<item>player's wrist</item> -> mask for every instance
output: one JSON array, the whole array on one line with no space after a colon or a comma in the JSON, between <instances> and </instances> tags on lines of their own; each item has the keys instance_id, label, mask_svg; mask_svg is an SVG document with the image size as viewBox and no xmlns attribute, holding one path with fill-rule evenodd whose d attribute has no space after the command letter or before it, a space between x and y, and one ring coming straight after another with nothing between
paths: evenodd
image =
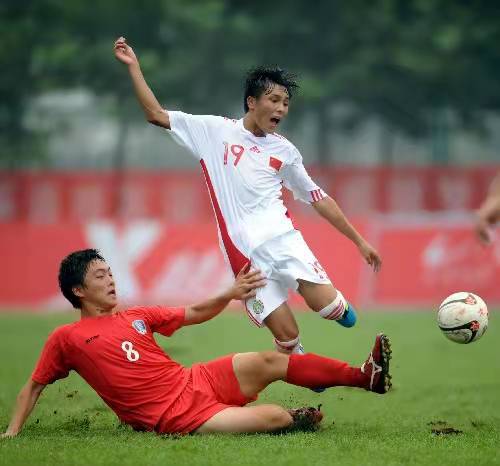
<instances>
[{"instance_id":1,"label":"player's wrist","mask_svg":"<svg viewBox=\"0 0 500 466\"><path fill-rule=\"evenodd\" d=\"M224 290L219 294L215 298L218 303L223 306L227 305L233 299L234 290L232 286Z\"/></svg>"},{"instance_id":2,"label":"player's wrist","mask_svg":"<svg viewBox=\"0 0 500 466\"><path fill-rule=\"evenodd\" d=\"M221 296L224 301L226 301L226 304L228 304L231 300L236 299L237 292L234 286L232 286L226 290Z\"/></svg>"},{"instance_id":3,"label":"player's wrist","mask_svg":"<svg viewBox=\"0 0 500 466\"><path fill-rule=\"evenodd\" d=\"M130 73L134 73L141 72L140 64L138 60L134 60L136 61L133 61L127 65Z\"/></svg>"},{"instance_id":4,"label":"player's wrist","mask_svg":"<svg viewBox=\"0 0 500 466\"><path fill-rule=\"evenodd\" d=\"M353 240L354 244L359 248L361 249L367 245L367 244L366 240L362 237L360 236L356 236Z\"/></svg>"}]
</instances>

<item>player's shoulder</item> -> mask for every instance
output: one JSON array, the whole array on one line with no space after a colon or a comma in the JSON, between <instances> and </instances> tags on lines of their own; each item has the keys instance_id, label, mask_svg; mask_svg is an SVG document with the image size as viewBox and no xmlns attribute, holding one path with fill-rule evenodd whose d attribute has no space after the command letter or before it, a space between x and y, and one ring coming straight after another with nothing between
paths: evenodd
<instances>
[{"instance_id":1,"label":"player's shoulder","mask_svg":"<svg viewBox=\"0 0 500 466\"><path fill-rule=\"evenodd\" d=\"M270 141L271 142L278 144L284 148L289 150L290 151L297 150L296 146L289 140L284 136L278 133L274 132L275 133L269 133Z\"/></svg>"},{"instance_id":2,"label":"player's shoulder","mask_svg":"<svg viewBox=\"0 0 500 466\"><path fill-rule=\"evenodd\" d=\"M180 110L168 110L168 113L173 120L183 120L188 123L196 121L206 123L221 123L224 121L224 117L216 115L208 114L194 114Z\"/></svg>"},{"instance_id":3,"label":"player's shoulder","mask_svg":"<svg viewBox=\"0 0 500 466\"><path fill-rule=\"evenodd\" d=\"M225 124L235 126L238 124L239 120L234 118L232 118L225 116L223 116L219 118L221 118L221 122Z\"/></svg>"},{"instance_id":4,"label":"player's shoulder","mask_svg":"<svg viewBox=\"0 0 500 466\"><path fill-rule=\"evenodd\" d=\"M224 130L229 129L237 126L238 120L232 119L224 116L212 115L202 115L198 116L203 120L204 125L208 128L219 130Z\"/></svg>"},{"instance_id":5,"label":"player's shoulder","mask_svg":"<svg viewBox=\"0 0 500 466\"><path fill-rule=\"evenodd\" d=\"M154 309L155 306L136 305L136 306L131 307L121 310L118 314L123 317L133 317L142 315L146 313L152 309Z\"/></svg>"},{"instance_id":6,"label":"player's shoulder","mask_svg":"<svg viewBox=\"0 0 500 466\"><path fill-rule=\"evenodd\" d=\"M239 128L239 124L240 120L233 118L232 118L225 116L220 116L213 120L213 125L219 129L219 130L231 132Z\"/></svg>"},{"instance_id":7,"label":"player's shoulder","mask_svg":"<svg viewBox=\"0 0 500 466\"><path fill-rule=\"evenodd\" d=\"M154 314L168 308L158 305L138 305L123 310L119 313L121 316L130 319L130 318L134 319L143 316L147 316L151 314Z\"/></svg>"},{"instance_id":8,"label":"player's shoulder","mask_svg":"<svg viewBox=\"0 0 500 466\"><path fill-rule=\"evenodd\" d=\"M174 320L182 316L183 319L185 315L185 311L184 307L175 307L160 305L152 305L148 306L136 306L120 312L122 320L122 322L127 322L135 328L138 324L139 326L146 325L153 326L161 322L163 323L167 321Z\"/></svg>"},{"instance_id":9,"label":"player's shoulder","mask_svg":"<svg viewBox=\"0 0 500 466\"><path fill-rule=\"evenodd\" d=\"M273 133L268 133L269 136L272 137L276 138L285 143L287 142L290 143L290 141L284 136L279 133L275 132L271 132Z\"/></svg>"},{"instance_id":10,"label":"player's shoulder","mask_svg":"<svg viewBox=\"0 0 500 466\"><path fill-rule=\"evenodd\" d=\"M75 327L76 323L77 322L73 322L73 323L64 324L57 327L51 331L47 339L56 340L63 340L67 338Z\"/></svg>"},{"instance_id":11,"label":"player's shoulder","mask_svg":"<svg viewBox=\"0 0 500 466\"><path fill-rule=\"evenodd\" d=\"M294 159L300 153L295 145L285 137L278 133L269 133L270 141L274 146L276 144L281 152L287 154L291 158L289 159Z\"/></svg>"},{"instance_id":12,"label":"player's shoulder","mask_svg":"<svg viewBox=\"0 0 500 466\"><path fill-rule=\"evenodd\" d=\"M153 305L139 305L128 308L121 311L118 313L124 316L134 316L153 312L171 311L175 311L179 309L179 306L167 306L161 305L155 304L157 305L151 304Z\"/></svg>"},{"instance_id":13,"label":"player's shoulder","mask_svg":"<svg viewBox=\"0 0 500 466\"><path fill-rule=\"evenodd\" d=\"M216 115L212 115L206 114L208 115L200 115L198 116L206 121L217 124L221 124L225 122L226 118L222 116Z\"/></svg>"}]
</instances>

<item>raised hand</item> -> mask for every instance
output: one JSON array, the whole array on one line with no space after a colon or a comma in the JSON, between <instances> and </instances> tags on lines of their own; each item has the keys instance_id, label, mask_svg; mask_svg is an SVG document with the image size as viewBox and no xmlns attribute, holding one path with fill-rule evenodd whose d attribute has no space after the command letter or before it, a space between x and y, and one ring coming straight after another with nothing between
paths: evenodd
<instances>
[{"instance_id":1,"label":"raised hand","mask_svg":"<svg viewBox=\"0 0 500 466\"><path fill-rule=\"evenodd\" d=\"M114 45L114 49L115 57L124 64L129 65L138 64L138 60L132 48L126 43L126 39L124 37L120 37L115 41Z\"/></svg>"}]
</instances>

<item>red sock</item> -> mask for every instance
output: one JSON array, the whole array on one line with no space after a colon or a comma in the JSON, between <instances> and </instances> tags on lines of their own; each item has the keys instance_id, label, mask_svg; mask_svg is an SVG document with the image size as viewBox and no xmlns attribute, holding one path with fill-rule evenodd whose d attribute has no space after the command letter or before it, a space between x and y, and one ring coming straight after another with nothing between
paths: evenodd
<instances>
[{"instance_id":1,"label":"red sock","mask_svg":"<svg viewBox=\"0 0 500 466\"><path fill-rule=\"evenodd\" d=\"M305 354L290 354L286 382L292 384L304 387L312 388L342 386L366 387L367 383L366 377L359 368L352 367L346 362L317 355L313 353Z\"/></svg>"}]
</instances>

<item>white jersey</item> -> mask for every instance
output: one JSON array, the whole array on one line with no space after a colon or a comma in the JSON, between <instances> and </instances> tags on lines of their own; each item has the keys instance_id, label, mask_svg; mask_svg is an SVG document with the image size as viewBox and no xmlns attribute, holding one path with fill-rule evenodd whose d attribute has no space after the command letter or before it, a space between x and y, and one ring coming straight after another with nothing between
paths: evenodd
<instances>
[{"instance_id":1,"label":"white jersey","mask_svg":"<svg viewBox=\"0 0 500 466\"><path fill-rule=\"evenodd\" d=\"M292 191L295 199L310 203L320 200L326 196L325 192L314 183L303 166L301 154L293 144L283 137L274 133L259 138L244 128L243 121L208 115L204 116L187 114L179 111L168 111L171 128L170 132L176 141L185 147L200 160L218 224L220 246L229 262L234 273L237 274L248 260L252 251L264 242L295 229L282 200L282 189L283 185Z\"/></svg>"}]
</instances>

